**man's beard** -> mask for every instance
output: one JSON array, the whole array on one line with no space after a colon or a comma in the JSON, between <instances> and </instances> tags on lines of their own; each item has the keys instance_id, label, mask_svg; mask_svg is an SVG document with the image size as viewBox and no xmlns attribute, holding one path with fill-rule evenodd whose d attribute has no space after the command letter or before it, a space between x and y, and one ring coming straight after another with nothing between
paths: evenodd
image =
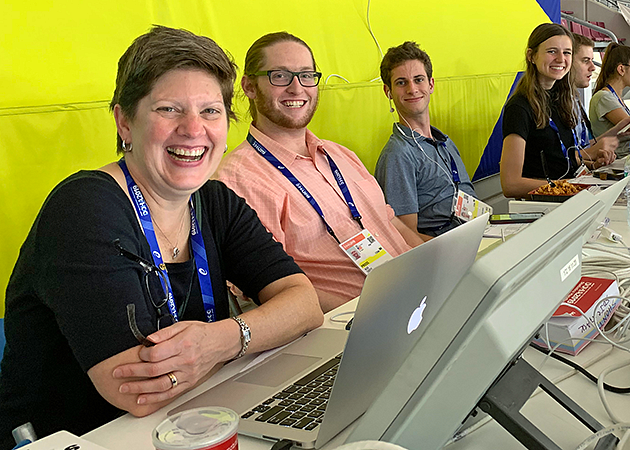
<instances>
[{"instance_id":1,"label":"man's beard","mask_svg":"<svg viewBox=\"0 0 630 450\"><path fill-rule=\"evenodd\" d=\"M300 129L305 127L310 123L318 105L318 94L311 98L306 104L307 112L300 118L296 119L283 113L282 111L278 109L271 98L267 96L256 86L256 99L254 100L257 112L257 114L261 114L274 124L284 128L295 129Z\"/></svg>"}]
</instances>

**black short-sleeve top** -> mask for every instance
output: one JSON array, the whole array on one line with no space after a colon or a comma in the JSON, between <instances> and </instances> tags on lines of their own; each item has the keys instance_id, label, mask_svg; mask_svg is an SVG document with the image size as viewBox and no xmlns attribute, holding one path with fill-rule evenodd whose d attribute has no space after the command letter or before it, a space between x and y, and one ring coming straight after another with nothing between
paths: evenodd
<instances>
[{"instance_id":1,"label":"black short-sleeve top","mask_svg":"<svg viewBox=\"0 0 630 450\"><path fill-rule=\"evenodd\" d=\"M110 175L99 171L81 171L61 182L47 198L22 248L7 289L5 322L6 346L0 373L0 448L12 448L11 429L28 421L32 422L36 433L41 436L63 429L80 435L122 414L98 394L86 373L93 365L139 344L128 325L127 304L135 304L137 328L146 336L156 331L157 313L146 295L142 269L137 263L120 255L113 245L115 238L130 252L152 261L150 249L127 195ZM229 317L226 282L227 278L255 300L260 290L273 281L302 271L260 223L255 212L238 196L221 182L209 181L199 191L200 208L196 211L205 243L215 300L217 320ZM189 290L189 299L185 310L180 312L180 320L206 320L194 261L185 262L167 265L178 309Z\"/></svg>"},{"instance_id":2,"label":"black short-sleeve top","mask_svg":"<svg viewBox=\"0 0 630 450\"><path fill-rule=\"evenodd\" d=\"M525 156L523 165L522 176L527 178L546 179L542 164L541 155L542 150L547 163L548 174L551 179L572 178L578 166L575 155L576 148L572 131L570 126L563 122L555 106L555 92L550 92L551 118L557 126L559 134L567 150L569 157L567 161L562 151L558 135L548 123L543 129L537 129L533 111L527 99L519 93L513 94L505 105L502 129L504 138L511 134L516 134L520 136L526 141Z\"/></svg>"}]
</instances>

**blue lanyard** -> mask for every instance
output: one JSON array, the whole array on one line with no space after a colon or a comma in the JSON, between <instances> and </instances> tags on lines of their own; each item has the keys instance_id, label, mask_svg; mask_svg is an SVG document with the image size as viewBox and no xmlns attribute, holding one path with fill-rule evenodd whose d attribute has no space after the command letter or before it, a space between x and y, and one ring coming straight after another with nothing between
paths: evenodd
<instances>
[{"instance_id":1,"label":"blue lanyard","mask_svg":"<svg viewBox=\"0 0 630 450\"><path fill-rule=\"evenodd\" d=\"M582 130L581 133L579 147L582 149L591 146L587 136L587 130L590 132L584 119L585 113L580 100L576 96L575 101L575 105L576 113L580 118L580 122ZM574 141L576 139L574 133Z\"/></svg>"},{"instance_id":2,"label":"blue lanyard","mask_svg":"<svg viewBox=\"0 0 630 450\"><path fill-rule=\"evenodd\" d=\"M167 305L175 323L179 320L169 276L160 251L148 206L140 189L131 176L124 159L120 159L118 163L125 176L129 192L146 238L149 244L155 266L162 271L164 277L160 277L163 288L167 294ZM191 219L191 237L194 260L200 285L206 318L208 322L216 321L215 304L205 244L198 225L194 208L192 201L188 201Z\"/></svg>"},{"instance_id":3,"label":"blue lanyard","mask_svg":"<svg viewBox=\"0 0 630 450\"><path fill-rule=\"evenodd\" d=\"M570 160L567 149L560 135L559 130L557 126L550 116L549 123L550 127L555 131L559 140L562 152L566 160ZM582 159L579 145L578 145L578 140L574 129L571 129L574 141L580 160Z\"/></svg>"},{"instance_id":4,"label":"blue lanyard","mask_svg":"<svg viewBox=\"0 0 630 450\"><path fill-rule=\"evenodd\" d=\"M326 221L322 210L316 201L303 184L273 155L258 141L248 132L247 140L254 149L270 163L280 171L298 190L311 205L321 218L325 225L328 233L339 243L340 243L333 230ZM335 179L339 187L350 210L353 219L356 220L360 227L364 229L361 220L362 216L360 215L340 170L325 150L323 150Z\"/></svg>"},{"instance_id":5,"label":"blue lanyard","mask_svg":"<svg viewBox=\"0 0 630 450\"><path fill-rule=\"evenodd\" d=\"M590 143L587 137L587 131L586 133L587 127L585 122L582 118L581 122L582 126L582 130L580 140L580 145L578 149L579 152L579 148L584 148L588 147ZM575 136L574 134L574 138L575 140Z\"/></svg>"},{"instance_id":6,"label":"blue lanyard","mask_svg":"<svg viewBox=\"0 0 630 450\"><path fill-rule=\"evenodd\" d=\"M453 157L452 156L448 151L447 147L445 142L438 142L438 143L449 156L450 158L450 166L453 180L456 186L460 183L460 178L458 169Z\"/></svg>"},{"instance_id":7,"label":"blue lanyard","mask_svg":"<svg viewBox=\"0 0 630 450\"><path fill-rule=\"evenodd\" d=\"M630 115L630 110L626 104L622 100L615 91L610 84L607 84L607 88L613 93L621 105L624 109L627 114Z\"/></svg>"}]
</instances>

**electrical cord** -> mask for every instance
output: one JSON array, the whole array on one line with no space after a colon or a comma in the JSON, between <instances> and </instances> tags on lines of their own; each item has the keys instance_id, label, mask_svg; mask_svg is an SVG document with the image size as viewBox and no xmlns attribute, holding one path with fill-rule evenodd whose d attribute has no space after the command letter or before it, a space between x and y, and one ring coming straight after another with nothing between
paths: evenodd
<instances>
[{"instance_id":1,"label":"electrical cord","mask_svg":"<svg viewBox=\"0 0 630 450\"><path fill-rule=\"evenodd\" d=\"M271 450L290 450L294 443L293 441L285 439L276 442L271 448Z\"/></svg>"},{"instance_id":2,"label":"electrical cord","mask_svg":"<svg viewBox=\"0 0 630 450\"><path fill-rule=\"evenodd\" d=\"M599 394L605 409L608 414L613 421L613 422L618 423L623 422L623 420L619 419L613 411L608 402L606 398L605 392L605 388L606 384L604 381L605 377L610 373L630 365L630 360L626 360L621 362L606 369L601 373L598 379L597 385Z\"/></svg>"},{"instance_id":3,"label":"electrical cord","mask_svg":"<svg viewBox=\"0 0 630 450\"><path fill-rule=\"evenodd\" d=\"M334 73L329 75L328 75L325 80L324 84L327 85L330 78L333 77L341 79L347 83L350 83L350 81L344 77L338 74Z\"/></svg>"},{"instance_id":4,"label":"electrical cord","mask_svg":"<svg viewBox=\"0 0 630 450\"><path fill-rule=\"evenodd\" d=\"M367 19L367 26L368 30L374 41L378 49L380 56L381 60L382 59L384 55L379 43L371 28L370 19L370 8L371 0L368 0L367 5L367 11L366 15Z\"/></svg>"},{"instance_id":5,"label":"electrical cord","mask_svg":"<svg viewBox=\"0 0 630 450\"><path fill-rule=\"evenodd\" d=\"M605 428L593 434L583 441L575 450L584 450L590 446L591 444L608 435L620 431L626 431L630 430L630 424L624 423L619 423ZM623 448L618 445L617 448L621 450Z\"/></svg>"},{"instance_id":6,"label":"electrical cord","mask_svg":"<svg viewBox=\"0 0 630 450\"><path fill-rule=\"evenodd\" d=\"M535 343L532 342L528 345L536 350L544 354L551 354L550 357L559 361L573 368L582 374L588 379L597 385L598 378L587 370L578 364L564 357L557 354L558 353L553 353L549 350L542 347ZM603 387L604 389L609 391L615 393L623 394L630 393L630 387L620 387L612 386L604 382Z\"/></svg>"},{"instance_id":7,"label":"electrical cord","mask_svg":"<svg viewBox=\"0 0 630 450\"><path fill-rule=\"evenodd\" d=\"M346 324L353 320L352 319L352 318L348 320L339 320L338 317L340 317L348 315L352 315L356 312L354 311L348 311L339 313L333 315L330 319L331 322L336 323Z\"/></svg>"},{"instance_id":8,"label":"electrical cord","mask_svg":"<svg viewBox=\"0 0 630 450\"><path fill-rule=\"evenodd\" d=\"M453 180L452 179L452 175L447 172L439 163L427 155L427 154L423 148L418 142L414 133L416 133L422 136L416 129L412 129L411 125L409 123L403 115L399 113L399 117L403 119L403 120L411 131L411 137L406 135L402 129L398 125L394 117L394 123L399 132L407 139L412 139L416 145L422 152L427 159L435 164L439 168L444 172L447 178L453 187L454 191L454 196L457 196L458 189ZM437 149L436 147L436 152L440 155ZM391 113L393 117L393 112L391 112Z\"/></svg>"},{"instance_id":9,"label":"electrical cord","mask_svg":"<svg viewBox=\"0 0 630 450\"><path fill-rule=\"evenodd\" d=\"M445 447L466 437L493 420L492 416L487 416L478 422L463 430L456 433L445 445ZM585 363L583 367L589 367L603 358L613 350L611 346L607 351L600 353L590 360ZM579 372L575 369L551 380L550 381L555 385L573 376ZM538 389L530 398L530 399L542 393L542 390ZM595 341L599 343L605 343L607 342Z\"/></svg>"}]
</instances>

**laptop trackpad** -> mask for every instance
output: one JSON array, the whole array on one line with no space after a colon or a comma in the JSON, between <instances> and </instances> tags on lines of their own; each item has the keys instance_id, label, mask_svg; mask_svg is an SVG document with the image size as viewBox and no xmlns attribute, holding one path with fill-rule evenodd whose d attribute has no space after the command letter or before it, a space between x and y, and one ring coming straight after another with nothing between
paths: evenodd
<instances>
[{"instance_id":1,"label":"laptop trackpad","mask_svg":"<svg viewBox=\"0 0 630 450\"><path fill-rule=\"evenodd\" d=\"M253 370L235 379L235 381L245 383L271 387L276 387L280 385L315 363L322 358L299 355L283 353L260 365Z\"/></svg>"}]
</instances>

